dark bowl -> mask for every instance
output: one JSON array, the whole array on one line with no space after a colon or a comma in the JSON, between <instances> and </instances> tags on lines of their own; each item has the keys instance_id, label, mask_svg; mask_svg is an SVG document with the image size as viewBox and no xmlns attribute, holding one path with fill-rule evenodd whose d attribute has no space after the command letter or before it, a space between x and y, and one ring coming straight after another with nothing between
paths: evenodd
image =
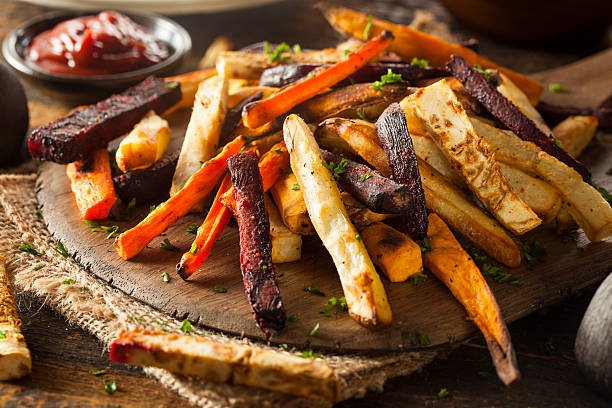
<instances>
[{"instance_id":1,"label":"dark bowl","mask_svg":"<svg viewBox=\"0 0 612 408\"><path fill-rule=\"evenodd\" d=\"M98 12L52 12L34 18L22 24L8 34L5 38L2 45L2 52L7 62L15 69L26 75L43 80L62 83L77 84L84 84L104 87L133 84L151 75L159 75L178 67L191 51L191 38L185 29L173 21L164 17L152 14L129 12L121 12L138 24L150 30L155 36L166 44L170 53L168 58L156 64L136 70L114 74L91 76L63 75L46 72L24 59L25 52L34 37L45 30L49 30L62 21L81 16L96 14Z\"/></svg>"}]
</instances>

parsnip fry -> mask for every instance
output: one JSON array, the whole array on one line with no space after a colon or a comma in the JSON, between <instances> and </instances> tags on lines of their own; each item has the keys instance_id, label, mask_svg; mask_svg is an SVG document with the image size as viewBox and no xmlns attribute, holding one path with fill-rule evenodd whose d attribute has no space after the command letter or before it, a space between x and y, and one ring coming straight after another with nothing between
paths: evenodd
<instances>
[{"instance_id":1,"label":"parsnip fry","mask_svg":"<svg viewBox=\"0 0 612 408\"><path fill-rule=\"evenodd\" d=\"M483 333L499 377L505 385L509 385L520 379L516 358L509 334L498 305L487 283L477 266L441 219L435 214L430 214L429 219L429 225L428 236L430 240L431 251L423 254L423 260L426 267L441 281L449 288L455 297L465 308L469 316Z\"/></svg>"},{"instance_id":2,"label":"parsnip fry","mask_svg":"<svg viewBox=\"0 0 612 408\"><path fill-rule=\"evenodd\" d=\"M594 116L570 116L553 128L552 133L555 138L561 143L561 147L571 155L577 158L592 140L596 132L598 124L598 119Z\"/></svg>"},{"instance_id":3,"label":"parsnip fry","mask_svg":"<svg viewBox=\"0 0 612 408\"><path fill-rule=\"evenodd\" d=\"M272 245L272 262L276 264L296 261L301 259L302 238L301 235L295 234L286 227L273 201L265 194L265 204L270 223L270 234Z\"/></svg>"},{"instance_id":4,"label":"parsnip fry","mask_svg":"<svg viewBox=\"0 0 612 408\"><path fill-rule=\"evenodd\" d=\"M204 69L166 78L166 81L173 82L177 82L180 84L182 96L179 102L164 112L163 117L167 116L177 110L183 108L193 107L193 105L196 93L201 82L217 74L216 68L207 68L209 69Z\"/></svg>"},{"instance_id":5,"label":"parsnip fry","mask_svg":"<svg viewBox=\"0 0 612 408\"><path fill-rule=\"evenodd\" d=\"M27 375L31 372L31 355L21 331L21 321L18 316L15 302L13 289L6 270L4 256L0 255L0 381L4 381L17 379Z\"/></svg>"},{"instance_id":6,"label":"parsnip fry","mask_svg":"<svg viewBox=\"0 0 612 408\"><path fill-rule=\"evenodd\" d=\"M313 235L315 231L310 219L306 205L303 199L303 195L295 175L291 173L287 174L290 169L283 169L284 173L280 175L276 183L271 187L270 191L283 220L284 224L293 232L300 235Z\"/></svg>"},{"instance_id":7,"label":"parsnip fry","mask_svg":"<svg viewBox=\"0 0 612 408\"><path fill-rule=\"evenodd\" d=\"M141 330L137 330L121 334L111 345L110 360L130 365L159 367L178 374L198 377L208 381L244 385L277 391L309 398L325 399L334 402L338 399L339 393L338 379L325 361L314 359L305 359L271 351L256 349L245 345L223 344L198 336L190 336Z\"/></svg>"},{"instance_id":8,"label":"parsnip fry","mask_svg":"<svg viewBox=\"0 0 612 408\"><path fill-rule=\"evenodd\" d=\"M116 152L116 159L117 165L121 171L125 172L147 168L160 159L164 154L168 146L170 139L170 128L167 121L156 115L154 111L150 111L121 142Z\"/></svg>"},{"instance_id":9,"label":"parsnip fry","mask_svg":"<svg viewBox=\"0 0 612 408\"><path fill-rule=\"evenodd\" d=\"M502 73L500 73L501 83L497 86L497 90L510 101L528 118L535 123L535 125L546 135L551 135L551 130L534 106L530 103L529 99L521 89L514 84L511 79Z\"/></svg>"},{"instance_id":10,"label":"parsnip fry","mask_svg":"<svg viewBox=\"0 0 612 408\"><path fill-rule=\"evenodd\" d=\"M334 260L343 288L351 316L365 326L376 326L391 323L391 311L384 288L364 245L358 237L358 231L351 223L342 203L339 190L328 169L323 165L319 147L305 122L295 115L291 115L285 120L284 131L284 138L291 157L291 166L300 186L312 222L320 238Z\"/></svg>"}]
</instances>

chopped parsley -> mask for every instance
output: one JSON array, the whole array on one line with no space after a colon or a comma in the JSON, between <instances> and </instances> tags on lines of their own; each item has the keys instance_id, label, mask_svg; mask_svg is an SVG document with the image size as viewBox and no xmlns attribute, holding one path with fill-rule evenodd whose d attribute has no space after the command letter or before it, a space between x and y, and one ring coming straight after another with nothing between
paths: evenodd
<instances>
[{"instance_id":1,"label":"chopped parsley","mask_svg":"<svg viewBox=\"0 0 612 408\"><path fill-rule=\"evenodd\" d=\"M68 257L69 255L64 246L60 241L57 241L56 244L56 248L54 248L55 251L64 257Z\"/></svg>"},{"instance_id":2,"label":"chopped parsley","mask_svg":"<svg viewBox=\"0 0 612 408\"><path fill-rule=\"evenodd\" d=\"M31 268L35 271L37 271L41 269L46 265L43 264L38 264L32 267L34 268Z\"/></svg>"},{"instance_id":3,"label":"chopped parsley","mask_svg":"<svg viewBox=\"0 0 612 408\"><path fill-rule=\"evenodd\" d=\"M278 154L282 154L282 150L279 146L278 148L272 149L271 152L278 153Z\"/></svg>"},{"instance_id":4,"label":"chopped parsley","mask_svg":"<svg viewBox=\"0 0 612 408\"><path fill-rule=\"evenodd\" d=\"M288 321L289 323L293 323L297 321L299 319L299 315L297 314L293 314L295 315L292 315L288 317Z\"/></svg>"},{"instance_id":5,"label":"chopped parsley","mask_svg":"<svg viewBox=\"0 0 612 408\"><path fill-rule=\"evenodd\" d=\"M0 340L3 340L7 338L6 332L1 330L0 331Z\"/></svg>"},{"instance_id":6,"label":"chopped parsley","mask_svg":"<svg viewBox=\"0 0 612 408\"><path fill-rule=\"evenodd\" d=\"M184 319L186 320L183 320L179 328L183 333L187 334L194 333L194 331L190 322L191 321Z\"/></svg>"},{"instance_id":7,"label":"chopped parsley","mask_svg":"<svg viewBox=\"0 0 612 408\"><path fill-rule=\"evenodd\" d=\"M144 321L145 319L141 317L136 318L137 321Z\"/></svg>"},{"instance_id":8,"label":"chopped parsley","mask_svg":"<svg viewBox=\"0 0 612 408\"><path fill-rule=\"evenodd\" d=\"M371 173L367 173L361 177L360 178L359 180L362 181L364 181L372 177Z\"/></svg>"},{"instance_id":9,"label":"chopped parsley","mask_svg":"<svg viewBox=\"0 0 612 408\"><path fill-rule=\"evenodd\" d=\"M483 70L481 66L479 64L475 64L474 67L475 70L487 80L489 80L490 76L494 73L494 70L493 69L489 69Z\"/></svg>"},{"instance_id":10,"label":"chopped parsley","mask_svg":"<svg viewBox=\"0 0 612 408\"><path fill-rule=\"evenodd\" d=\"M112 394L117 391L117 385L115 380L111 381L109 380L104 380L105 390L107 393Z\"/></svg>"},{"instance_id":11,"label":"chopped parsley","mask_svg":"<svg viewBox=\"0 0 612 408\"><path fill-rule=\"evenodd\" d=\"M279 347L285 350L289 349L288 348L288 345L284 343L283 344L279 344Z\"/></svg>"},{"instance_id":12,"label":"chopped parsley","mask_svg":"<svg viewBox=\"0 0 612 408\"><path fill-rule=\"evenodd\" d=\"M420 345L423 346L427 346L431 345L431 342L427 334L423 333L418 333L417 335L417 339Z\"/></svg>"},{"instance_id":13,"label":"chopped parsley","mask_svg":"<svg viewBox=\"0 0 612 408\"><path fill-rule=\"evenodd\" d=\"M374 121L367 117L364 113L359 110L356 110L356 113L359 118L365 121L372 123L374 123Z\"/></svg>"},{"instance_id":14,"label":"chopped parsley","mask_svg":"<svg viewBox=\"0 0 612 408\"><path fill-rule=\"evenodd\" d=\"M311 336L315 336L318 331L319 327L319 323L318 322L310 332L309 335Z\"/></svg>"},{"instance_id":15,"label":"chopped parsley","mask_svg":"<svg viewBox=\"0 0 612 408\"><path fill-rule=\"evenodd\" d=\"M270 51L270 47L267 41L264 44L264 48L270 62L278 62L282 61L286 59L286 57L282 57L282 54L289 51L291 49L287 43L283 42L272 52Z\"/></svg>"},{"instance_id":16,"label":"chopped parsley","mask_svg":"<svg viewBox=\"0 0 612 408\"><path fill-rule=\"evenodd\" d=\"M450 394L446 388L442 388L437 394L438 398L442 399L448 397Z\"/></svg>"},{"instance_id":17,"label":"chopped parsley","mask_svg":"<svg viewBox=\"0 0 612 408\"><path fill-rule=\"evenodd\" d=\"M29 243L25 241L22 241L22 245L18 247L18 251L19 250L23 252L29 253L33 255L38 256L42 255L39 251L35 250L37 249Z\"/></svg>"},{"instance_id":18,"label":"chopped parsley","mask_svg":"<svg viewBox=\"0 0 612 408\"><path fill-rule=\"evenodd\" d=\"M99 224L96 222L92 220L86 219L84 219L85 224L89 227L97 227Z\"/></svg>"},{"instance_id":19,"label":"chopped parsley","mask_svg":"<svg viewBox=\"0 0 612 408\"><path fill-rule=\"evenodd\" d=\"M550 134L549 137L554 143L556 146L560 147L562 146L562 142L556 138L555 139L554 135Z\"/></svg>"},{"instance_id":20,"label":"chopped parsley","mask_svg":"<svg viewBox=\"0 0 612 408\"><path fill-rule=\"evenodd\" d=\"M427 277L427 275L420 273L416 273L410 277L410 280L414 286L420 286Z\"/></svg>"},{"instance_id":21,"label":"chopped parsley","mask_svg":"<svg viewBox=\"0 0 612 408\"><path fill-rule=\"evenodd\" d=\"M332 175L333 182L339 180L341 174L345 173L347 163L348 163L346 159L342 159L338 164L332 161L328 163L324 161L322 161L323 166L327 168L330 172Z\"/></svg>"},{"instance_id":22,"label":"chopped parsley","mask_svg":"<svg viewBox=\"0 0 612 408\"><path fill-rule=\"evenodd\" d=\"M39 218L43 217L42 216L40 209L38 209L35 211L35 215Z\"/></svg>"},{"instance_id":23,"label":"chopped parsley","mask_svg":"<svg viewBox=\"0 0 612 408\"><path fill-rule=\"evenodd\" d=\"M542 351L546 353L551 353L556 350L556 348L553 343L553 339L552 337L548 337L542 345L541 348Z\"/></svg>"},{"instance_id":24,"label":"chopped parsley","mask_svg":"<svg viewBox=\"0 0 612 408\"><path fill-rule=\"evenodd\" d=\"M325 296L325 293L323 292L319 289L311 286L308 286L303 288L303 291L308 292L315 295L321 296Z\"/></svg>"},{"instance_id":25,"label":"chopped parsley","mask_svg":"<svg viewBox=\"0 0 612 408\"><path fill-rule=\"evenodd\" d=\"M192 245L192 246L189 251L191 253L196 256L199 250L199 246L198 246L195 241Z\"/></svg>"},{"instance_id":26,"label":"chopped parsley","mask_svg":"<svg viewBox=\"0 0 612 408\"><path fill-rule=\"evenodd\" d=\"M423 240L421 246L420 244L421 252L424 253L429 253L432 251L431 244L429 237L425 237Z\"/></svg>"},{"instance_id":27,"label":"chopped parsley","mask_svg":"<svg viewBox=\"0 0 612 408\"><path fill-rule=\"evenodd\" d=\"M593 180L589 180L588 183L595 188L610 205L612 205L612 195L603 187L599 184L594 182Z\"/></svg>"},{"instance_id":28,"label":"chopped parsley","mask_svg":"<svg viewBox=\"0 0 612 408\"><path fill-rule=\"evenodd\" d=\"M187 226L186 230L191 233L196 234L198 229L200 225L194 223L194 224Z\"/></svg>"},{"instance_id":29,"label":"chopped parsley","mask_svg":"<svg viewBox=\"0 0 612 408\"><path fill-rule=\"evenodd\" d=\"M567 91L565 87L562 85L558 83L551 83L549 86L549 90L554 93L563 93Z\"/></svg>"},{"instance_id":30,"label":"chopped parsley","mask_svg":"<svg viewBox=\"0 0 612 408\"><path fill-rule=\"evenodd\" d=\"M163 282L168 283L170 282L170 275L166 272L164 272L160 275L163 281Z\"/></svg>"},{"instance_id":31,"label":"chopped parsley","mask_svg":"<svg viewBox=\"0 0 612 408\"><path fill-rule=\"evenodd\" d=\"M410 333L406 331L402 331L401 333L402 339L408 339L410 337Z\"/></svg>"},{"instance_id":32,"label":"chopped parsley","mask_svg":"<svg viewBox=\"0 0 612 408\"><path fill-rule=\"evenodd\" d=\"M216 293L226 293L228 289L218 284L213 287L212 291Z\"/></svg>"},{"instance_id":33,"label":"chopped parsley","mask_svg":"<svg viewBox=\"0 0 612 408\"><path fill-rule=\"evenodd\" d=\"M300 44L294 44L292 48L294 53L297 54L302 52L302 50Z\"/></svg>"},{"instance_id":34,"label":"chopped parsley","mask_svg":"<svg viewBox=\"0 0 612 408\"><path fill-rule=\"evenodd\" d=\"M296 356L298 357L306 359L306 358L325 359L325 357L321 355L315 354L312 350L308 350Z\"/></svg>"},{"instance_id":35,"label":"chopped parsley","mask_svg":"<svg viewBox=\"0 0 612 408\"><path fill-rule=\"evenodd\" d=\"M300 190L300 185L297 183L296 183L290 188L293 190Z\"/></svg>"},{"instance_id":36,"label":"chopped parsley","mask_svg":"<svg viewBox=\"0 0 612 408\"><path fill-rule=\"evenodd\" d=\"M472 246L464 246L465 249L475 262L485 277L487 276L492 278L499 283L507 283L516 286L523 286L523 275L514 275L507 273L505 273L501 267L495 266L488 263L488 257Z\"/></svg>"},{"instance_id":37,"label":"chopped parsley","mask_svg":"<svg viewBox=\"0 0 612 408\"><path fill-rule=\"evenodd\" d=\"M357 234L356 233L355 238L357 241L361 241L361 238L359 234Z\"/></svg>"},{"instance_id":38,"label":"chopped parsley","mask_svg":"<svg viewBox=\"0 0 612 408\"><path fill-rule=\"evenodd\" d=\"M527 264L528 269L532 269L539 263L543 262L543 258L547 256L547 251L545 247L534 237L532 241L524 240L522 243L523 250Z\"/></svg>"},{"instance_id":39,"label":"chopped parsley","mask_svg":"<svg viewBox=\"0 0 612 408\"><path fill-rule=\"evenodd\" d=\"M71 285L75 283L77 283L72 279L68 279L61 281L61 284L64 285Z\"/></svg>"},{"instance_id":40,"label":"chopped parsley","mask_svg":"<svg viewBox=\"0 0 612 408\"><path fill-rule=\"evenodd\" d=\"M115 226L117 225L109 227L107 226L100 226L101 229L109 233L106 238L106 239L110 239L111 238L118 232L119 228L119 226Z\"/></svg>"},{"instance_id":41,"label":"chopped parsley","mask_svg":"<svg viewBox=\"0 0 612 408\"><path fill-rule=\"evenodd\" d=\"M130 200L130 201L127 206L125 211L122 212L117 219L120 221L128 221L132 219L134 217L136 209L136 199L135 197Z\"/></svg>"},{"instance_id":42,"label":"chopped parsley","mask_svg":"<svg viewBox=\"0 0 612 408\"><path fill-rule=\"evenodd\" d=\"M331 317L331 313L326 309L324 308L320 310L320 314L322 314L326 317Z\"/></svg>"},{"instance_id":43,"label":"chopped parsley","mask_svg":"<svg viewBox=\"0 0 612 408\"><path fill-rule=\"evenodd\" d=\"M105 370L103 369L101 370L95 370L89 371L89 375L90 374L94 376L97 376L105 374Z\"/></svg>"},{"instance_id":44,"label":"chopped parsley","mask_svg":"<svg viewBox=\"0 0 612 408\"><path fill-rule=\"evenodd\" d=\"M169 322L163 321L165 322L162 322L156 319L154 322L160 326L165 329L167 327L168 323Z\"/></svg>"},{"instance_id":45,"label":"chopped parsley","mask_svg":"<svg viewBox=\"0 0 612 408\"><path fill-rule=\"evenodd\" d=\"M153 205L153 204L149 206L149 212L151 212L155 210L156 209L156 205Z\"/></svg>"},{"instance_id":46,"label":"chopped parsley","mask_svg":"<svg viewBox=\"0 0 612 408\"><path fill-rule=\"evenodd\" d=\"M256 137L246 136L242 136L245 142L245 146L249 145L251 143L257 139Z\"/></svg>"},{"instance_id":47,"label":"chopped parsley","mask_svg":"<svg viewBox=\"0 0 612 408\"><path fill-rule=\"evenodd\" d=\"M373 17L369 16L367 18L367 23L364 29L363 34L364 39L367 40L369 39L371 29L373 24L372 18Z\"/></svg>"},{"instance_id":48,"label":"chopped parsley","mask_svg":"<svg viewBox=\"0 0 612 408\"><path fill-rule=\"evenodd\" d=\"M413 57L410 64L413 66L419 67L422 68L428 68L429 66L428 60L424 59L420 59L416 57Z\"/></svg>"},{"instance_id":49,"label":"chopped parsley","mask_svg":"<svg viewBox=\"0 0 612 408\"><path fill-rule=\"evenodd\" d=\"M392 69L389 68L387 71L387 74L382 75L380 80L379 81L375 81L371 87L370 85L370 88L378 91L382 91L383 89L383 85L400 82L402 81L402 78L401 74L397 74L393 73Z\"/></svg>"},{"instance_id":50,"label":"chopped parsley","mask_svg":"<svg viewBox=\"0 0 612 408\"><path fill-rule=\"evenodd\" d=\"M166 88L171 88L169 89L176 88L180 85L179 84L178 82L169 82L165 84Z\"/></svg>"},{"instance_id":51,"label":"chopped parsley","mask_svg":"<svg viewBox=\"0 0 612 408\"><path fill-rule=\"evenodd\" d=\"M349 49L345 49L344 51L344 55L347 55L352 53L353 51Z\"/></svg>"},{"instance_id":52,"label":"chopped parsley","mask_svg":"<svg viewBox=\"0 0 612 408\"><path fill-rule=\"evenodd\" d=\"M332 297L327 301L326 305L329 306L335 307L337 309L341 311L348 311L348 306L345 298L344 296L339 298L333 297Z\"/></svg>"},{"instance_id":53,"label":"chopped parsley","mask_svg":"<svg viewBox=\"0 0 612 408\"><path fill-rule=\"evenodd\" d=\"M165 238L160 244L160 248L163 250L175 252L181 252L179 248L178 248L172 244L171 243L168 238Z\"/></svg>"}]
</instances>

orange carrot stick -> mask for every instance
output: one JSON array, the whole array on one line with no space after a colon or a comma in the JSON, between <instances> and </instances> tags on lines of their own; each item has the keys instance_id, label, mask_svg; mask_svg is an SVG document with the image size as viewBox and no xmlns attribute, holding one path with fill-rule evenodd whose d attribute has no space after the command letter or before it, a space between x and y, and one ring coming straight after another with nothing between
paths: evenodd
<instances>
[{"instance_id":1,"label":"orange carrot stick","mask_svg":"<svg viewBox=\"0 0 612 408\"><path fill-rule=\"evenodd\" d=\"M180 262L177 266L177 272L182 279L188 279L202 264L209 256L212 246L215 241L223 231L230 219L232 213L230 209L221 203L220 197L232 187L230 176L227 174L221 184L204 222L198 228L196 237L190 250L183 254Z\"/></svg>"},{"instance_id":2,"label":"orange carrot stick","mask_svg":"<svg viewBox=\"0 0 612 408\"><path fill-rule=\"evenodd\" d=\"M346 78L364 65L370 60L388 48L394 37L390 31L383 31L379 36L366 43L358 50L348 55L346 59L335 64L325 69L313 76L286 86L282 88L269 98L249 104L243 109L243 124L249 128L256 128L287 112L296 105L314 96L324 89L332 86Z\"/></svg>"},{"instance_id":3,"label":"orange carrot stick","mask_svg":"<svg viewBox=\"0 0 612 408\"><path fill-rule=\"evenodd\" d=\"M75 196L76 202L81 214L82 218L90 220L106 218L117 199L115 194L110 165L108 151L105 149L101 149L94 152L92 156L88 159L71 163L66 166L66 172L71 182L71 188Z\"/></svg>"},{"instance_id":4,"label":"orange carrot stick","mask_svg":"<svg viewBox=\"0 0 612 408\"><path fill-rule=\"evenodd\" d=\"M126 260L136 256L152 239L160 234L169 226L181 217L187 214L191 207L205 198L215 186L227 168L226 159L239 152L245 144L244 138L238 137L225 146L218 155L204 163L200 169L190 177L184 187L167 201L158 206L143 220L133 228L119 235L116 239L114 245L119 255Z\"/></svg>"},{"instance_id":5,"label":"orange carrot stick","mask_svg":"<svg viewBox=\"0 0 612 408\"><path fill-rule=\"evenodd\" d=\"M278 179L282 170L289 168L289 155L283 140L273 146L271 149L262 156L259 162L259 170L262 177L264 192L269 190ZM236 205L233 185L228 191L221 196L220 201L234 213L236 212Z\"/></svg>"}]
</instances>

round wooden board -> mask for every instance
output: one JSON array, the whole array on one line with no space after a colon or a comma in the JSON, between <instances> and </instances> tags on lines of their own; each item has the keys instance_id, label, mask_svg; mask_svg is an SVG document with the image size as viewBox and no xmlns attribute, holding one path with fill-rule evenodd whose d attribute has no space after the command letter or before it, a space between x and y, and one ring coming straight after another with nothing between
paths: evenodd
<instances>
[{"instance_id":1,"label":"round wooden board","mask_svg":"<svg viewBox=\"0 0 612 408\"><path fill-rule=\"evenodd\" d=\"M198 273L188 281L184 281L175 274L175 266L180 258L179 253L160 250L160 242L167 238L182 251L188 251L194 236L185 230L191 224L203 222L203 214L191 214L181 219L167 230L165 235L154 239L140 255L127 262L119 258L105 232L94 232L80 219L63 166L46 162L40 167L38 193L42 214L49 229L79 263L110 284L141 301L180 319L188 319L194 324L256 339L265 338L254 322L244 291L239 262L239 245L236 225L231 223L215 244L210 257ZM383 278L384 283L393 312L393 325L375 332L360 326L344 312L337 313L325 304L330 296L342 297L342 291L332 260L316 237L305 237L301 261L277 266L280 290L288 316L297 315L299 319L271 337L269 341L297 346L348 351L385 351L421 347L416 338L418 333L427 333L432 346L465 339L477 332L475 325L466 319L465 311L446 288L431 275L418 287L409 282L391 283ZM573 242L564 243L549 227L541 227L522 238L530 239L536 236L548 250L546 261L532 270L521 268L507 271L513 274L524 274L524 286L520 287L489 281L506 320L510 322L568 296L573 292L603 279L612 267L612 241L589 243L581 232L577 244ZM595 141L581 158L593 172L593 178L609 189L612 185L612 177L604 175L612 162L612 155L599 141ZM172 146L179 147L187 116L179 114L170 118L173 129ZM122 232L138 222L149 209L142 207L132 222L106 221L103 225L119 225ZM324 297L305 292L307 286L316 287L325 293ZM579 69L588 76L590 65L600 67L602 61L597 60ZM227 287L227 293L216 293L211 290L217 284ZM170 283L164 283L159 275L167 271L172 278ZM591 95L590 102L601 103L601 92ZM331 317L324 316L320 311L325 308L331 312ZM315 336L308 335L318 323L319 328ZM612 55L609 50L604 57L607 62ZM559 78L559 70L555 70L555 79Z\"/></svg>"}]
</instances>

